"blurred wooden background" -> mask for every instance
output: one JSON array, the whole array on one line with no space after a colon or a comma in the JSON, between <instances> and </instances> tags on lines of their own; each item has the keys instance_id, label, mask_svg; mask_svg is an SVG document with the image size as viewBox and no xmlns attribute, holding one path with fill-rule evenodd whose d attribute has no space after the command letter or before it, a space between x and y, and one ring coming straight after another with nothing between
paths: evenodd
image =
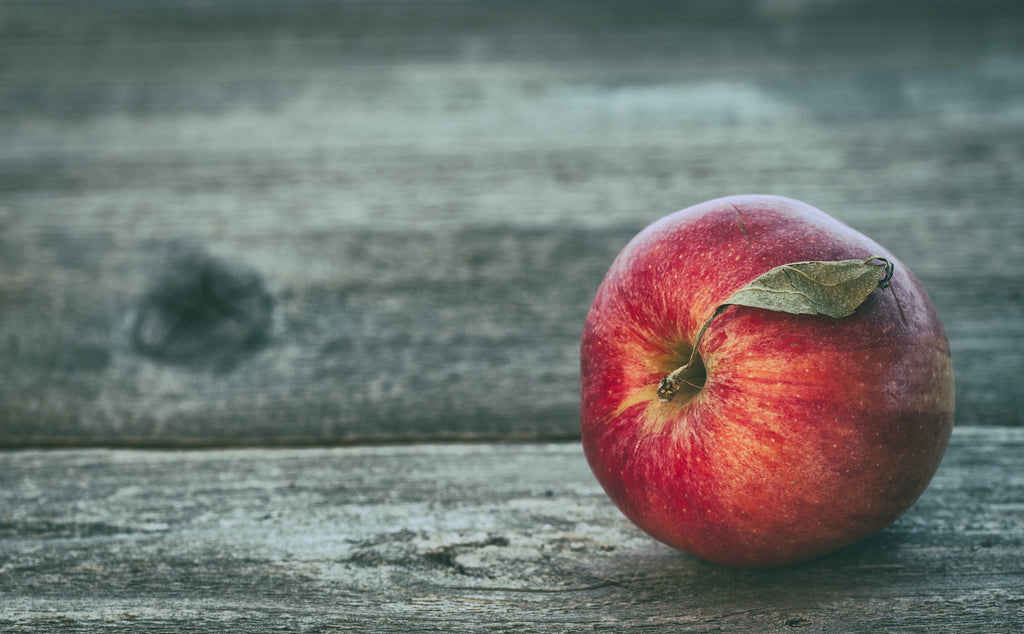
<instances>
[{"instance_id":1,"label":"blurred wooden background","mask_svg":"<svg viewBox=\"0 0 1024 634\"><path fill-rule=\"evenodd\" d=\"M573 438L578 430L578 337L589 301L611 260L633 234L658 217L705 199L735 193L777 193L817 205L891 248L925 282L948 329L957 377L957 425L1024 425L1021 379L1024 339L1024 5L1014 0L888 2L881 0L583 1L547 2L271 1L6 0L0 4L0 446L102 445L185 446L478 438Z\"/></svg>"}]
</instances>

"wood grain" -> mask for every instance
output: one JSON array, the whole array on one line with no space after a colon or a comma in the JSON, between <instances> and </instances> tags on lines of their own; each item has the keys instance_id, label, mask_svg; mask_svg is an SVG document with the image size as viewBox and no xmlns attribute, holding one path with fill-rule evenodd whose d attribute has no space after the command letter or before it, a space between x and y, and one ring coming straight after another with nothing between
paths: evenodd
<instances>
[{"instance_id":1,"label":"wood grain","mask_svg":"<svg viewBox=\"0 0 1024 634\"><path fill-rule=\"evenodd\" d=\"M578 444L465 444L260 450L154 451L104 449L0 452L0 630L7 632L104 631L116 632L417 631L615 631L900 632L1014 632L1023 630L1024 479L1018 465L1024 442L1022 428L958 427L940 470L921 500L888 530L837 553L793 568L766 571L738 570L706 563L653 542L620 515L591 476Z\"/></svg>"},{"instance_id":2,"label":"wood grain","mask_svg":"<svg viewBox=\"0 0 1024 634\"><path fill-rule=\"evenodd\" d=\"M1024 175L1024 13L1017 2L721 2L477 3L349 2L89 3L52 0L0 5L0 446L284 444L458 438L566 438L576 434L579 330L593 292L616 253L637 230L666 213L712 197L749 191L790 195L824 209L891 248L926 283L948 328L957 376L958 422L973 425L1023 425L1020 364L1024 356ZM190 271L250 271L274 301L272 316L252 345L216 346L210 333L238 333L199 319L187 358L144 354L131 333L156 288L179 272L183 254L194 254Z\"/></svg>"}]
</instances>

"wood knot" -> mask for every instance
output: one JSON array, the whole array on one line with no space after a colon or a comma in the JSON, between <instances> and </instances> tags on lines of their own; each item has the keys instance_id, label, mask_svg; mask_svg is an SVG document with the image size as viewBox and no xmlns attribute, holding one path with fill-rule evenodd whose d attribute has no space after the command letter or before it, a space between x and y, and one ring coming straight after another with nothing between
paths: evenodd
<instances>
[{"instance_id":1,"label":"wood knot","mask_svg":"<svg viewBox=\"0 0 1024 634\"><path fill-rule=\"evenodd\" d=\"M139 300L131 324L132 343L140 353L161 361L175 363L213 363L220 366L234 364L246 354L263 346L269 338L274 301L258 272L247 267L221 260L200 252L190 250L176 254Z\"/></svg>"}]
</instances>

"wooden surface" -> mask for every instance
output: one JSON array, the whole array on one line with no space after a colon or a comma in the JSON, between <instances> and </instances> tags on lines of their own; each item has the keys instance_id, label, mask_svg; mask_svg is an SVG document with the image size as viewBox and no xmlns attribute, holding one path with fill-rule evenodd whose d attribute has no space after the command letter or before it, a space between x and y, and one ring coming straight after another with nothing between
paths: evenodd
<instances>
[{"instance_id":1,"label":"wooden surface","mask_svg":"<svg viewBox=\"0 0 1024 634\"><path fill-rule=\"evenodd\" d=\"M957 377L958 424L1022 426L1021 362L1024 357L1024 5L1014 0L895 2L879 0L716 2L356 2L185 2L18 0L0 3L0 446L296 444L464 438L572 438L578 431L578 335L592 295L614 255L637 230L669 212L719 195L760 192L793 196L824 209L891 248L927 284L948 329Z\"/></svg>"},{"instance_id":2,"label":"wooden surface","mask_svg":"<svg viewBox=\"0 0 1024 634\"><path fill-rule=\"evenodd\" d=\"M975 427L956 430L942 468L918 503L888 530L837 553L796 567L771 571L734 570L703 562L649 540L614 508L590 474L578 444L473 444L213 451L151 451L104 449L0 452L0 632L214 632L327 631L712 632L1024 632L1024 473L1019 469L1024 440L1023 428Z\"/></svg>"}]
</instances>

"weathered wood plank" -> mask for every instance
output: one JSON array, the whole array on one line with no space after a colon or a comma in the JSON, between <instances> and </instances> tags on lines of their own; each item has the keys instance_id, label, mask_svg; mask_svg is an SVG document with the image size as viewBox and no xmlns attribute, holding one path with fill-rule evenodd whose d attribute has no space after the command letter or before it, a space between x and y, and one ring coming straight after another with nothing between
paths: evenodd
<instances>
[{"instance_id":1,"label":"weathered wood plank","mask_svg":"<svg viewBox=\"0 0 1024 634\"><path fill-rule=\"evenodd\" d=\"M960 420L983 425L1023 425L1020 364L1024 356L1024 117L1024 5L1010 1L902 3L845 0L821 6L788 2L632 3L321 2L160 5L124 0L88 4L56 0L0 5L0 446L103 444L331 443L349 440L472 437L560 438L576 434L578 335L591 295L615 254L635 231L665 213L717 195L759 191L791 195L825 209L890 247L926 282L945 320L955 355ZM152 289L178 288L184 304L203 301L202 275L228 275L239 266L257 272L274 304L269 319L255 318L252 338L231 319L213 323L200 312L167 354L144 354L134 323L152 307ZM182 250L202 257L172 260Z\"/></svg>"},{"instance_id":2,"label":"weathered wood plank","mask_svg":"<svg viewBox=\"0 0 1024 634\"><path fill-rule=\"evenodd\" d=\"M217 451L63 450L0 452L0 628L4 631L269 631L275 629L389 631L739 631L780 632L803 627L815 632L1008 632L1024 630L1024 477L1019 467L1024 428L957 428L943 465L922 499L892 527L858 545L804 565L773 571L742 571L705 563L651 541L620 515L593 480L577 444L474 444Z\"/></svg>"}]
</instances>

